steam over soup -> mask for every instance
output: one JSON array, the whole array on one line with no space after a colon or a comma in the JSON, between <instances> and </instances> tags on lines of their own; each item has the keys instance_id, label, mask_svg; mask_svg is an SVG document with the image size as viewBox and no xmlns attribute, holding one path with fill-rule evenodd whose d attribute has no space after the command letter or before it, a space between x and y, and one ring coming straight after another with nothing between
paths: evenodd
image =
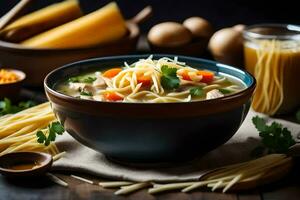
<instances>
[{"instance_id":1,"label":"steam over soup","mask_svg":"<svg viewBox=\"0 0 300 200\"><path fill-rule=\"evenodd\" d=\"M136 102L153 103L178 102L185 102L212 99L221 97L235 93L245 88L242 82L226 75L206 70L201 70L188 66L184 63L177 61L176 56L173 60L169 58L162 58L158 60L153 60L151 56L149 58L140 60L130 65L125 62L123 67L113 67L109 69L79 75L75 77L71 77L61 82L56 85L56 90L67 95L83 99L87 99L99 101Z\"/></svg>"}]
</instances>

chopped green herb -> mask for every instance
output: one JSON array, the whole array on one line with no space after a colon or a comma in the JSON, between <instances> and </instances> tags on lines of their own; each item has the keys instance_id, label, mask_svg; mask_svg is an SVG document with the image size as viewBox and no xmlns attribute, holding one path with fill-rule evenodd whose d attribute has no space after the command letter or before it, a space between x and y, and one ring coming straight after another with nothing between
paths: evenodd
<instances>
[{"instance_id":1,"label":"chopped green herb","mask_svg":"<svg viewBox=\"0 0 300 200\"><path fill-rule=\"evenodd\" d=\"M225 95L226 94L228 94L232 92L233 91L231 91L227 89L222 88L218 89L221 93Z\"/></svg>"},{"instance_id":2,"label":"chopped green herb","mask_svg":"<svg viewBox=\"0 0 300 200\"><path fill-rule=\"evenodd\" d=\"M82 91L81 90L80 95L87 96L92 96L94 95L90 92L86 91Z\"/></svg>"},{"instance_id":3,"label":"chopped green herb","mask_svg":"<svg viewBox=\"0 0 300 200\"><path fill-rule=\"evenodd\" d=\"M177 70L176 68L172 68L165 65L164 64L161 68L162 75L161 79L161 83L164 89L166 89L170 90L178 88L180 85L180 81L178 77L177 76Z\"/></svg>"},{"instance_id":4,"label":"chopped green herb","mask_svg":"<svg viewBox=\"0 0 300 200\"><path fill-rule=\"evenodd\" d=\"M190 94L193 96L198 96L199 97L204 95L204 91L203 91L202 87L195 87L190 89Z\"/></svg>"},{"instance_id":5,"label":"chopped green herb","mask_svg":"<svg viewBox=\"0 0 300 200\"><path fill-rule=\"evenodd\" d=\"M18 106L23 110L34 106L36 105L36 102L29 100L24 102L19 102Z\"/></svg>"},{"instance_id":6,"label":"chopped green herb","mask_svg":"<svg viewBox=\"0 0 300 200\"><path fill-rule=\"evenodd\" d=\"M53 122L49 125L48 126L48 137L43 131L39 131L36 133L37 139L38 137L37 142L46 145L44 146L48 146L51 142L55 141L57 135L62 135L64 131L64 127L58 122Z\"/></svg>"},{"instance_id":7,"label":"chopped green herb","mask_svg":"<svg viewBox=\"0 0 300 200\"><path fill-rule=\"evenodd\" d=\"M258 116L252 118L252 121L256 128L259 132L259 135L262 139L262 143L268 153L287 153L288 149L293 145L296 143L292 136L290 131L285 127L282 127L282 124L276 123L278 122L274 122L270 125L267 125L266 121Z\"/></svg>"},{"instance_id":8,"label":"chopped green herb","mask_svg":"<svg viewBox=\"0 0 300 200\"><path fill-rule=\"evenodd\" d=\"M69 82L75 83L80 82L80 78L78 77L71 77L68 79L68 83Z\"/></svg>"},{"instance_id":9,"label":"chopped green herb","mask_svg":"<svg viewBox=\"0 0 300 200\"><path fill-rule=\"evenodd\" d=\"M92 76L85 77L77 76L75 77L70 77L68 80L68 82L75 83L93 83L96 79L96 77L90 77Z\"/></svg>"},{"instance_id":10,"label":"chopped green herb","mask_svg":"<svg viewBox=\"0 0 300 200\"><path fill-rule=\"evenodd\" d=\"M88 78L84 78L82 81L82 82L87 83L93 83L96 79L96 77L86 77Z\"/></svg>"},{"instance_id":11,"label":"chopped green herb","mask_svg":"<svg viewBox=\"0 0 300 200\"><path fill-rule=\"evenodd\" d=\"M11 101L7 98L6 99L5 97L3 101L0 101L0 116L8 114L12 114L16 113L33 106L37 104L36 103L32 101L19 102L19 104L17 105L12 105Z\"/></svg>"}]
</instances>

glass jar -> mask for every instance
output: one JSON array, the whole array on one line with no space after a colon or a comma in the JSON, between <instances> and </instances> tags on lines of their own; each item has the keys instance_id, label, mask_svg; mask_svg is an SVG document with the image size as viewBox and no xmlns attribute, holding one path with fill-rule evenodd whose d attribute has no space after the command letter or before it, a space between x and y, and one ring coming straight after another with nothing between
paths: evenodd
<instances>
[{"instance_id":1,"label":"glass jar","mask_svg":"<svg viewBox=\"0 0 300 200\"><path fill-rule=\"evenodd\" d=\"M252 106L255 111L271 115L288 113L296 110L300 105L300 26L283 24L261 24L257 25L249 26L243 31L244 43L244 54L246 70L253 74L257 80L257 87L253 99Z\"/></svg>"}]
</instances>

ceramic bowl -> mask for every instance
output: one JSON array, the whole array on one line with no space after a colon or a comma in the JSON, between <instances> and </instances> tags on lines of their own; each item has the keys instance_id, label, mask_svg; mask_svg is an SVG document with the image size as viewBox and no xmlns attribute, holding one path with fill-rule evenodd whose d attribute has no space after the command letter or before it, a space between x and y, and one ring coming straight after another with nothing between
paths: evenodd
<instances>
[{"instance_id":1,"label":"ceramic bowl","mask_svg":"<svg viewBox=\"0 0 300 200\"><path fill-rule=\"evenodd\" d=\"M100 58L81 61L67 65L53 71L45 78L44 85L48 98L51 102L52 107L54 112L65 128L65 130L81 143L97 151L101 152L113 160L129 163L164 163L190 160L203 155L213 149L223 144L231 138L239 128L248 112L251 98L256 84L254 77L245 71L226 65L207 60L189 57L178 56L178 60L196 68L206 69L214 71L218 73L225 73L242 81L245 85L246 89L231 95L216 99L183 103L133 103L111 102L103 102L74 98L55 91L54 87L57 82L69 76L77 75L87 70L99 70L114 66L118 66L123 65L124 61L132 63L139 59L148 57L150 55L135 55L131 56L124 56ZM166 55L156 54L153 59L157 59L165 56L170 57L174 57L174 55Z\"/></svg>"},{"instance_id":2,"label":"ceramic bowl","mask_svg":"<svg viewBox=\"0 0 300 200\"><path fill-rule=\"evenodd\" d=\"M23 72L19 70L13 69L8 69L6 68L4 69L12 72L16 74L19 78L16 82L12 82L0 84L0 100L2 100L4 98L8 98L14 101L15 100L19 98L20 91L25 79L26 79L26 74Z\"/></svg>"}]
</instances>

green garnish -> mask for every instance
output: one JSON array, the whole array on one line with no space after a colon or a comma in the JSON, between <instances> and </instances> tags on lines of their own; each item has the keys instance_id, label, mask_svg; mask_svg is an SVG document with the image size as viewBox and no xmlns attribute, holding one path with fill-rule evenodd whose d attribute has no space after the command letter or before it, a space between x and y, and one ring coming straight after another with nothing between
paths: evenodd
<instances>
[{"instance_id":1,"label":"green garnish","mask_svg":"<svg viewBox=\"0 0 300 200\"><path fill-rule=\"evenodd\" d=\"M83 77L78 76L74 77L70 77L68 80L68 82L75 83L93 83L96 79L96 77L89 77L91 76L87 77Z\"/></svg>"},{"instance_id":2,"label":"green garnish","mask_svg":"<svg viewBox=\"0 0 300 200\"><path fill-rule=\"evenodd\" d=\"M82 82L87 83L93 83L96 79L96 77L86 77L88 78L84 78L82 81Z\"/></svg>"},{"instance_id":3,"label":"green garnish","mask_svg":"<svg viewBox=\"0 0 300 200\"><path fill-rule=\"evenodd\" d=\"M12 105L11 101L7 98L3 98L5 99L2 101L0 101L0 116L2 116L8 114L13 114L19 112L23 110L31 107L35 105L36 105L36 103L32 101L19 102L18 105Z\"/></svg>"},{"instance_id":4,"label":"green garnish","mask_svg":"<svg viewBox=\"0 0 300 200\"><path fill-rule=\"evenodd\" d=\"M228 94L232 92L233 91L231 91L227 89L222 88L218 89L221 93L225 95L226 94Z\"/></svg>"},{"instance_id":5,"label":"green garnish","mask_svg":"<svg viewBox=\"0 0 300 200\"><path fill-rule=\"evenodd\" d=\"M266 150L267 153L287 153L288 149L296 143L292 136L290 131L287 128L276 122L274 122L270 125L267 125L265 119L261 118L258 116L252 118L252 121L256 128L259 131L259 135L262 139L262 146L257 147L254 151L261 149L261 153Z\"/></svg>"},{"instance_id":6,"label":"green garnish","mask_svg":"<svg viewBox=\"0 0 300 200\"><path fill-rule=\"evenodd\" d=\"M70 77L68 80L68 82L75 83L80 82L80 81L79 77Z\"/></svg>"},{"instance_id":7,"label":"green garnish","mask_svg":"<svg viewBox=\"0 0 300 200\"><path fill-rule=\"evenodd\" d=\"M80 95L87 96L92 96L94 95L90 92L86 91L82 91L81 90Z\"/></svg>"},{"instance_id":8,"label":"green garnish","mask_svg":"<svg viewBox=\"0 0 300 200\"><path fill-rule=\"evenodd\" d=\"M161 83L164 89L166 89L170 90L178 88L180 85L180 81L178 77L177 76L177 70L176 68L172 68L165 65L164 64L161 68L162 75L161 79Z\"/></svg>"},{"instance_id":9,"label":"green garnish","mask_svg":"<svg viewBox=\"0 0 300 200\"><path fill-rule=\"evenodd\" d=\"M204 91L203 91L202 87L193 87L195 88L191 88L189 91L192 96L199 96L197 97L202 96L204 95Z\"/></svg>"},{"instance_id":10,"label":"green garnish","mask_svg":"<svg viewBox=\"0 0 300 200\"><path fill-rule=\"evenodd\" d=\"M44 146L48 146L51 142L55 141L57 135L62 135L64 131L64 127L58 122L53 122L49 125L48 126L48 137L43 131L39 131L36 133L37 139L38 137L37 142L46 145Z\"/></svg>"}]
</instances>

